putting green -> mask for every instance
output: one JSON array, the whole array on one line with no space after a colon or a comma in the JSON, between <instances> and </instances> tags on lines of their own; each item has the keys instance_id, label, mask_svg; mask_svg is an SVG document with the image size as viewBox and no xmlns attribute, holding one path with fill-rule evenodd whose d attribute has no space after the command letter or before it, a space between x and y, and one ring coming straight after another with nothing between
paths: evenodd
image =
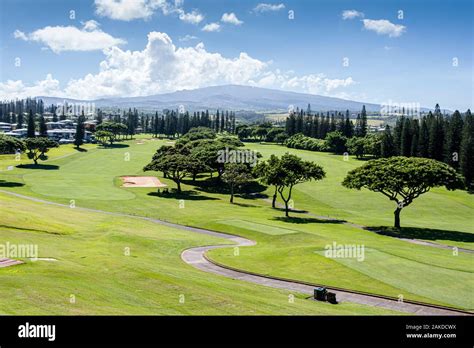
<instances>
[{"instance_id":1,"label":"putting green","mask_svg":"<svg viewBox=\"0 0 474 348\"><path fill-rule=\"evenodd\" d=\"M236 227L245 229L256 232L264 233L270 235L283 235L287 234L298 233L299 231L268 225L260 223L253 222L240 220L236 219L237 220L226 220L218 221L219 224Z\"/></svg>"},{"instance_id":2,"label":"putting green","mask_svg":"<svg viewBox=\"0 0 474 348\"><path fill-rule=\"evenodd\" d=\"M406 296L403 291L429 298L434 297L443 302L449 303L453 306L470 309L474 309L474 273L471 271L459 271L422 263L400 257L375 249L369 248L365 248L365 257L363 261L358 261L357 258L334 258L332 259L346 266L370 277L384 282L402 290L399 294ZM315 252L324 256L324 250Z\"/></svg>"}]
</instances>

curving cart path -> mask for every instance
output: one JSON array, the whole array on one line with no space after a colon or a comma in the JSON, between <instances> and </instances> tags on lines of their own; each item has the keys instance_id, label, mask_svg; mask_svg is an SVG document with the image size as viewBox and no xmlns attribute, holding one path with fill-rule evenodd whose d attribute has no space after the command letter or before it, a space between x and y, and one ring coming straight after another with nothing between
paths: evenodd
<instances>
[{"instance_id":1,"label":"curving cart path","mask_svg":"<svg viewBox=\"0 0 474 348\"><path fill-rule=\"evenodd\" d=\"M320 285L303 282L299 281L266 276L231 268L217 263L206 257L206 252L215 248L242 247L254 246L256 242L239 236L167 222L162 220L127 214L111 212L88 208L76 207L77 209L116 216L120 216L146 220L155 223L195 233L203 234L225 239L230 244L224 244L196 247L184 250L181 255L182 260L186 263L202 271L219 275L238 280L246 281L260 285L306 294L312 296L315 287ZM362 293L346 289L327 287L331 291L336 293L338 302L349 302L385 308L391 310L409 313L415 315L472 315L472 313L447 307L438 306L425 303L410 301L398 302L397 299L381 296ZM28 200L46 204L66 207L70 207L67 205L49 201L3 190L0 190L0 192Z\"/></svg>"}]
</instances>

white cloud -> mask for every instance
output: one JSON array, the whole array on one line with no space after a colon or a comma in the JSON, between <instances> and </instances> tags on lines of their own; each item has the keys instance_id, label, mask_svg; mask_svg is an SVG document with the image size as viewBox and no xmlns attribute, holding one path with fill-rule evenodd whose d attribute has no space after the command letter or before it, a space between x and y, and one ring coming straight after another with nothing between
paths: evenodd
<instances>
[{"instance_id":1,"label":"white cloud","mask_svg":"<svg viewBox=\"0 0 474 348\"><path fill-rule=\"evenodd\" d=\"M180 16L179 14L179 19L185 22L193 24L199 24L203 19L204 21L204 16L195 10L192 11L186 14L184 11L181 11Z\"/></svg>"},{"instance_id":2,"label":"white cloud","mask_svg":"<svg viewBox=\"0 0 474 348\"><path fill-rule=\"evenodd\" d=\"M277 69L271 70L272 62L265 62L252 57L243 51L237 57L225 57L218 53L208 52L202 42L192 47L176 47L167 33L151 32L148 36L148 42L145 48L139 51L123 50L115 46L104 50L105 59L100 63L99 72L70 80L63 90L59 90L59 82L48 75L47 79L28 86L21 81L9 81L0 84L0 98L18 98L28 96L55 96L79 99L95 99L103 97L142 96L185 89L193 89L212 85L233 84L248 85L328 95L328 94L343 93L342 89L355 83L352 77L332 79L323 74L312 74L299 76L292 72L282 72Z\"/></svg>"},{"instance_id":3,"label":"white cloud","mask_svg":"<svg viewBox=\"0 0 474 348\"><path fill-rule=\"evenodd\" d=\"M253 85L263 87L276 88L298 92L305 92L313 94L320 94L327 95L337 89L351 86L356 82L350 77L343 79L330 79L324 74L312 74L301 76L297 76L292 72L283 73L278 70L274 72L266 72L263 77L254 81Z\"/></svg>"},{"instance_id":4,"label":"white cloud","mask_svg":"<svg viewBox=\"0 0 474 348\"><path fill-rule=\"evenodd\" d=\"M13 34L14 38L19 39L26 41L28 41L28 38L25 33L19 30L15 30L15 32Z\"/></svg>"},{"instance_id":5,"label":"white cloud","mask_svg":"<svg viewBox=\"0 0 474 348\"><path fill-rule=\"evenodd\" d=\"M254 12L261 13L266 12L277 11L281 10L285 8L285 6L283 3L277 4L259 3L253 10Z\"/></svg>"},{"instance_id":6,"label":"white cloud","mask_svg":"<svg viewBox=\"0 0 474 348\"><path fill-rule=\"evenodd\" d=\"M210 24L206 24L202 29L202 31L211 32L219 32L221 27L219 23L208 23Z\"/></svg>"},{"instance_id":7,"label":"white cloud","mask_svg":"<svg viewBox=\"0 0 474 348\"><path fill-rule=\"evenodd\" d=\"M364 19L363 22L365 29L373 31L380 35L387 35L390 37L399 37L405 32L406 28L405 26L391 23L390 21L384 19L376 20L368 19Z\"/></svg>"},{"instance_id":8,"label":"white cloud","mask_svg":"<svg viewBox=\"0 0 474 348\"><path fill-rule=\"evenodd\" d=\"M47 74L46 78L44 80L38 81L33 84L29 86L24 85L21 80L14 81L10 80L4 83L0 82L0 99L5 100L11 100L19 98L24 98L34 96L57 96L61 97L64 93L59 88L60 84L58 80L54 79L51 74Z\"/></svg>"},{"instance_id":9,"label":"white cloud","mask_svg":"<svg viewBox=\"0 0 474 348\"><path fill-rule=\"evenodd\" d=\"M185 22L193 24L198 24L205 18L198 10L192 10L191 12L187 12L182 8L183 4L183 0L175 0L174 2L166 0L95 0L96 10L96 14L102 16L117 20L129 21L137 19L149 20L154 13L158 10L164 15L177 14L179 15L179 19Z\"/></svg>"},{"instance_id":10,"label":"white cloud","mask_svg":"<svg viewBox=\"0 0 474 348\"><path fill-rule=\"evenodd\" d=\"M353 19L357 17L364 17L364 13L360 12L356 10L344 10L342 13L342 17L344 20L349 19Z\"/></svg>"},{"instance_id":11,"label":"white cloud","mask_svg":"<svg viewBox=\"0 0 474 348\"><path fill-rule=\"evenodd\" d=\"M28 34L26 34L18 30L14 31L14 37L21 40L39 42L44 44L54 52L59 53L63 51L84 51L101 50L113 46L124 44L126 41L122 39L114 37L100 30L97 22L92 20L84 23L82 30L73 26L56 26L54 27L48 26Z\"/></svg>"},{"instance_id":12,"label":"white cloud","mask_svg":"<svg viewBox=\"0 0 474 348\"><path fill-rule=\"evenodd\" d=\"M136 19L149 19L157 8L161 8L164 13L169 11L170 6L166 0L95 0L96 10L96 15L102 16L117 20L130 21Z\"/></svg>"},{"instance_id":13,"label":"white cloud","mask_svg":"<svg viewBox=\"0 0 474 348\"><path fill-rule=\"evenodd\" d=\"M82 22L83 26L83 29L87 31L94 31L98 29L100 25L97 21L93 20L88 20L90 21Z\"/></svg>"},{"instance_id":14,"label":"white cloud","mask_svg":"<svg viewBox=\"0 0 474 348\"><path fill-rule=\"evenodd\" d=\"M243 24L243 21L239 20L235 14L235 13L231 12L233 13L224 13L222 16L221 20L222 22L231 24L235 25L239 25Z\"/></svg>"},{"instance_id":15,"label":"white cloud","mask_svg":"<svg viewBox=\"0 0 474 348\"><path fill-rule=\"evenodd\" d=\"M180 37L179 40L181 42L185 42L199 39L198 37L191 35L188 34L183 37Z\"/></svg>"}]
</instances>

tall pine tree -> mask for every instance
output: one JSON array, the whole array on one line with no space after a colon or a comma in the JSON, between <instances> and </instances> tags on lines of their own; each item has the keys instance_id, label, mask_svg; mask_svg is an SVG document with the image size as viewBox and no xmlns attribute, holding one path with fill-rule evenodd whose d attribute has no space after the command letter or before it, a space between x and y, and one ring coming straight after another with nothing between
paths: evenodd
<instances>
[{"instance_id":1,"label":"tall pine tree","mask_svg":"<svg viewBox=\"0 0 474 348\"><path fill-rule=\"evenodd\" d=\"M464 121L462 133L462 139L460 149L460 166L461 172L464 176L466 185L469 190L472 191L474 190L474 122L473 117L470 110L467 110Z\"/></svg>"},{"instance_id":2,"label":"tall pine tree","mask_svg":"<svg viewBox=\"0 0 474 348\"><path fill-rule=\"evenodd\" d=\"M457 109L451 117L449 121L446 125L446 131L444 151L445 162L449 164L455 168L459 168L459 161L461 142L462 138L463 124L463 120L461 115Z\"/></svg>"},{"instance_id":3,"label":"tall pine tree","mask_svg":"<svg viewBox=\"0 0 474 348\"><path fill-rule=\"evenodd\" d=\"M30 109L27 122L27 137L30 138L34 138L35 136L35 121L32 110Z\"/></svg>"}]
</instances>

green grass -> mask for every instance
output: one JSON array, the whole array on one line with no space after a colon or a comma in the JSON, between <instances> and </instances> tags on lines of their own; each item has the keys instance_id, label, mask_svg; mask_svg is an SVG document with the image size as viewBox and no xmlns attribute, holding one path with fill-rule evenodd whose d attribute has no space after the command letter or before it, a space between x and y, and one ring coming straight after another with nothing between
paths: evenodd
<instances>
[{"instance_id":1,"label":"green grass","mask_svg":"<svg viewBox=\"0 0 474 348\"><path fill-rule=\"evenodd\" d=\"M22 168L0 173L0 188L31 196L67 204L74 199L77 206L139 215L241 235L257 241L257 246L241 248L239 256L234 256L232 248L216 250L209 253L210 257L224 264L260 273L397 297L401 293L404 298L471 309L474 308L472 291L474 284L472 275L474 262L472 254L460 253L456 257L451 251L408 243L391 237L337 223L329 223L307 215L293 213L294 220L283 219L283 211L271 209L270 204L261 199L237 197L234 206L229 203L227 194L210 190L201 176L196 187L189 179L183 185L184 193L180 195L159 196L151 188L121 188L118 177L124 175L141 175L143 166L147 163L158 146L167 141L141 138L144 144L138 145L135 140L126 142L129 146L109 149L93 149L64 157L56 156L51 150L51 160L44 163L59 165L57 170ZM381 195L364 190L358 191L345 189L340 184L347 171L364 163L351 158L345 162L342 156L284 148L278 145L247 144L267 157L273 153L280 155L288 151L323 165L328 177L322 181L303 184L296 187L294 196L295 208L369 226L392 226L394 205ZM402 212L402 237L408 236L473 249L472 218L474 214L474 197L463 191L448 192L442 189L436 189L419 198ZM350 260L329 259L315 252L334 242L349 244L363 244L368 249L379 253L370 253L364 262L355 264ZM144 175L156 175L171 187L175 187L174 182L162 178L160 173L150 173ZM181 198L186 205L180 209ZM127 151L131 161L125 161ZM384 260L392 267L384 267Z\"/></svg>"},{"instance_id":2,"label":"green grass","mask_svg":"<svg viewBox=\"0 0 474 348\"><path fill-rule=\"evenodd\" d=\"M284 228L281 228L269 225L240 220L225 220L221 221L218 221L219 224L236 227L241 229L245 229L250 231L259 232L271 235L282 235L294 233L298 233L298 231Z\"/></svg>"},{"instance_id":3,"label":"green grass","mask_svg":"<svg viewBox=\"0 0 474 348\"><path fill-rule=\"evenodd\" d=\"M179 230L136 219L125 218L38 203L6 195L0 194L2 213L0 232L1 243L38 245L39 257L56 259L58 261L27 261L22 265L0 269L0 314L30 315L139 314L181 315L278 314L283 315L308 314L389 314L394 312L372 307L343 303L336 306L308 300L302 295L295 293L295 303L289 303L289 293L201 272L182 262L179 256L184 249L198 245L224 243L220 239ZM71 303L71 295L75 296L75 303ZM125 249L130 250L130 255L126 256ZM184 303L179 302L183 295Z\"/></svg>"}]
</instances>

